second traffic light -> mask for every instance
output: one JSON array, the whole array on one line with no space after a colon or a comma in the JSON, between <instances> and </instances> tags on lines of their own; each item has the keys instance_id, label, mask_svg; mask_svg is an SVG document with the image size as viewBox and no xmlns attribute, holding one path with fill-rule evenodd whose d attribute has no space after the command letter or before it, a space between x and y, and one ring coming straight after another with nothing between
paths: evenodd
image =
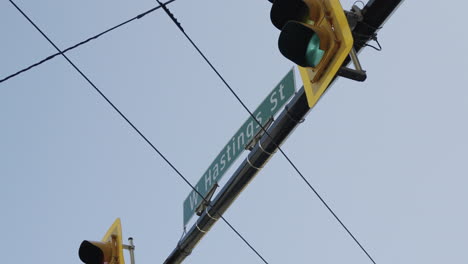
<instances>
[{"instance_id":1,"label":"second traffic light","mask_svg":"<svg viewBox=\"0 0 468 264\"><path fill-rule=\"evenodd\" d=\"M81 243L79 250L79 256L82 261L87 264L98 264L109 263L113 262L113 252L117 251L111 240L107 242L88 241L86 240Z\"/></svg>"},{"instance_id":2,"label":"second traffic light","mask_svg":"<svg viewBox=\"0 0 468 264\"><path fill-rule=\"evenodd\" d=\"M344 11L341 6L339 0L274 0L270 15L273 25L281 30L278 45L280 52L287 58L299 66L300 73L304 83L304 87L308 101L309 107L313 107L328 86L349 53L353 45L353 38Z\"/></svg>"},{"instance_id":3,"label":"second traffic light","mask_svg":"<svg viewBox=\"0 0 468 264\"><path fill-rule=\"evenodd\" d=\"M92 241L84 240L81 244L79 250L79 256L82 261L86 264L124 264L123 250L124 246L122 242L122 234L121 223L118 217L106 233L101 241Z\"/></svg>"}]
</instances>

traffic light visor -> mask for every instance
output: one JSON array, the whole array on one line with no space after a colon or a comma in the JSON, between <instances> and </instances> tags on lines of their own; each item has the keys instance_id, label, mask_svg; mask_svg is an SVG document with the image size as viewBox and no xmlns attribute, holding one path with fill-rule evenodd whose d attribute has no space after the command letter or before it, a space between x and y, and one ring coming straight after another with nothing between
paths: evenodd
<instances>
[{"instance_id":1,"label":"traffic light visor","mask_svg":"<svg viewBox=\"0 0 468 264\"><path fill-rule=\"evenodd\" d=\"M79 256L82 261L83 262L87 264L103 264L104 262L105 254L110 254L111 248L106 245L103 243L96 242L92 243L86 240L81 243L79 250ZM100 248L94 244L99 244L97 243L102 244ZM110 251L108 252L103 252L105 251Z\"/></svg>"},{"instance_id":2,"label":"traffic light visor","mask_svg":"<svg viewBox=\"0 0 468 264\"><path fill-rule=\"evenodd\" d=\"M324 54L324 51L320 49L320 37L314 30L302 23L294 21L289 21L284 26L281 32L278 43L279 49L284 56L298 65L304 67L315 67L321 60Z\"/></svg>"},{"instance_id":3,"label":"traffic light visor","mask_svg":"<svg viewBox=\"0 0 468 264\"><path fill-rule=\"evenodd\" d=\"M281 30L287 22L291 20L302 21L306 20L308 16L309 9L305 2L301 0L274 0L270 14L270 18L274 26L280 30Z\"/></svg>"}]
</instances>

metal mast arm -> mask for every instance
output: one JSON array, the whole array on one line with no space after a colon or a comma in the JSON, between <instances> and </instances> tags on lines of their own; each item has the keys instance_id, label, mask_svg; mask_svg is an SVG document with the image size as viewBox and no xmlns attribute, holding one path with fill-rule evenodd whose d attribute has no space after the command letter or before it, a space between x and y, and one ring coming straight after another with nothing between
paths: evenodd
<instances>
[{"instance_id":1,"label":"metal mast arm","mask_svg":"<svg viewBox=\"0 0 468 264\"><path fill-rule=\"evenodd\" d=\"M258 144L256 145L213 201L211 207L206 209L198 219L196 223L183 238L165 261L164 264L171 264L180 263L190 254L192 250L203 237L219 219L219 215L222 215L234 201L240 193L259 171L268 161L279 145L281 145L303 119L310 110L303 88L302 87L285 109L282 111L277 119L268 130L268 134L263 135ZM404 0L370 0L362 11L364 19L354 28L353 33L356 36L360 36L360 41L355 42L354 47L357 52L370 40L403 1ZM346 65L350 62L349 57L342 65Z\"/></svg>"}]
</instances>

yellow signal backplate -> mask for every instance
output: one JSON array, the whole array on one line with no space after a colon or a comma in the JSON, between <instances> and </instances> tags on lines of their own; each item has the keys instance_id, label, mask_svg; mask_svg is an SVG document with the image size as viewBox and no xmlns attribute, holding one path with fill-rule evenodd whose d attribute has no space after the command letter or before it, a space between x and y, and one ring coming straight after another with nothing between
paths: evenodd
<instances>
[{"instance_id":1,"label":"yellow signal backplate","mask_svg":"<svg viewBox=\"0 0 468 264\"><path fill-rule=\"evenodd\" d=\"M111 264L124 264L123 248L122 231L120 218L117 218L108 230L104 236L101 241L104 242L111 242L112 244L113 251L112 252L112 257Z\"/></svg>"},{"instance_id":2,"label":"yellow signal backplate","mask_svg":"<svg viewBox=\"0 0 468 264\"><path fill-rule=\"evenodd\" d=\"M306 3L311 2L318 2L322 8L326 18L317 26L326 27L326 31L333 35L329 37L335 42L333 50L330 50L332 58L328 62L326 65L320 65L320 69L305 68L300 66L298 66L304 84L304 88L308 102L309 107L311 108L315 105L326 89L350 52L353 45L353 37L345 14L339 0L305 0Z\"/></svg>"}]
</instances>

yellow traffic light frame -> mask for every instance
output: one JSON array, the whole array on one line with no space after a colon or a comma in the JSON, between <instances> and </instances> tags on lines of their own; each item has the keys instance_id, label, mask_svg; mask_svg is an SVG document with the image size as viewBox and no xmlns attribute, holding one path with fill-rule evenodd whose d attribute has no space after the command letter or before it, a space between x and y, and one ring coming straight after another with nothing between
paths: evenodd
<instances>
[{"instance_id":1,"label":"yellow traffic light frame","mask_svg":"<svg viewBox=\"0 0 468 264\"><path fill-rule=\"evenodd\" d=\"M110 263L108 264L125 264L124 260L123 251L123 245L122 230L120 218L117 218L108 230L104 236L101 241L104 242L110 242L112 246L112 258Z\"/></svg>"},{"instance_id":2,"label":"yellow traffic light frame","mask_svg":"<svg viewBox=\"0 0 468 264\"><path fill-rule=\"evenodd\" d=\"M353 46L353 37L344 11L339 0L303 0L309 6L319 7L325 16L312 26L315 28L322 28L330 34L330 38L334 43L329 47L333 49L328 51L330 57L325 59L314 68L304 67L298 66L302 78L309 107L311 108L315 105L326 89L350 52Z\"/></svg>"}]
</instances>

